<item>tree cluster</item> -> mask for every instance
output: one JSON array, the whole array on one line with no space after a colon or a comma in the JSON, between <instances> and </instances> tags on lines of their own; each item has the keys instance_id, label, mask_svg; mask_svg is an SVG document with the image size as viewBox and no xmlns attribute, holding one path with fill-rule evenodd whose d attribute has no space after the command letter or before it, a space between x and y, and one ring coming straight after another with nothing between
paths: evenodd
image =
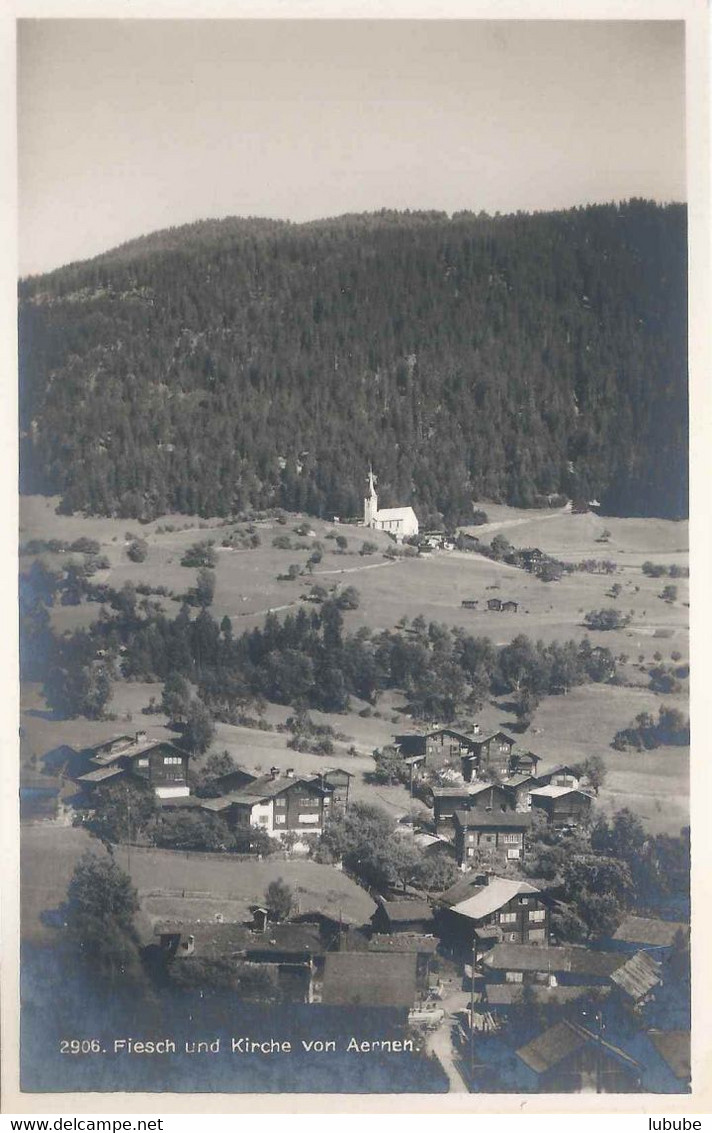
<instances>
[{"instance_id":1,"label":"tree cluster","mask_svg":"<svg viewBox=\"0 0 712 1133\"><path fill-rule=\"evenodd\" d=\"M424 515L440 513L446 523L471 522L474 499L534 507L555 496L601 500L604 512L682 516L687 508L687 440L686 209L637 200L545 214L506 216L386 212L299 224L233 218L158 234L92 259L20 283L21 490L62 495L62 510L152 518L172 511L224 516L255 506L346 516L360 513L367 454L379 470L382 505L411 503Z\"/></svg>"}]
</instances>

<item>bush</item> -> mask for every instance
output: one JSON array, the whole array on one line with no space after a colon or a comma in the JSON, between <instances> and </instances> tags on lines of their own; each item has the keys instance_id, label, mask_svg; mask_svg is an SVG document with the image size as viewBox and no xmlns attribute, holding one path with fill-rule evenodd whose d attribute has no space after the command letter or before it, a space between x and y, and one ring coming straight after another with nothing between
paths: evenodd
<instances>
[{"instance_id":1,"label":"bush","mask_svg":"<svg viewBox=\"0 0 712 1133\"><path fill-rule=\"evenodd\" d=\"M148 543L142 539L134 539L129 545L127 549L127 554L130 559L135 562L142 562L147 559L149 551Z\"/></svg>"},{"instance_id":2,"label":"bush","mask_svg":"<svg viewBox=\"0 0 712 1133\"><path fill-rule=\"evenodd\" d=\"M194 543L184 554L181 560L181 565L187 567L199 567L214 568L217 564L217 555L215 550L213 540Z\"/></svg>"},{"instance_id":3,"label":"bush","mask_svg":"<svg viewBox=\"0 0 712 1133\"><path fill-rule=\"evenodd\" d=\"M628 625L631 619L629 615L624 614L616 609L610 608L596 611L590 611L585 615L584 620L588 628L596 630L610 630L622 628Z\"/></svg>"}]
</instances>

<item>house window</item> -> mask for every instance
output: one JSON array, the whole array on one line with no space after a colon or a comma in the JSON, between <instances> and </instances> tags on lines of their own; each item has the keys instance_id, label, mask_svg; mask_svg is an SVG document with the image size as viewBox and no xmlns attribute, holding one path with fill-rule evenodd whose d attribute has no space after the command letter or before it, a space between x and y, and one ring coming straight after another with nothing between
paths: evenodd
<instances>
[{"instance_id":1,"label":"house window","mask_svg":"<svg viewBox=\"0 0 712 1133\"><path fill-rule=\"evenodd\" d=\"M516 833L508 833L501 836L503 843L512 844L518 844L521 838L520 834Z\"/></svg>"},{"instance_id":2,"label":"house window","mask_svg":"<svg viewBox=\"0 0 712 1133\"><path fill-rule=\"evenodd\" d=\"M275 805L278 807L286 807L286 799L284 798L277 798L275 801Z\"/></svg>"},{"instance_id":3,"label":"house window","mask_svg":"<svg viewBox=\"0 0 712 1133\"><path fill-rule=\"evenodd\" d=\"M267 825L269 821L269 817L266 815L262 815L258 816L258 822L262 825Z\"/></svg>"},{"instance_id":4,"label":"house window","mask_svg":"<svg viewBox=\"0 0 712 1133\"><path fill-rule=\"evenodd\" d=\"M300 813L298 817L298 821L303 824L318 824L320 820L319 814L312 813L308 814Z\"/></svg>"},{"instance_id":5,"label":"house window","mask_svg":"<svg viewBox=\"0 0 712 1133\"><path fill-rule=\"evenodd\" d=\"M507 849L507 859L512 860L519 859L521 855L520 854L520 847L512 847Z\"/></svg>"},{"instance_id":6,"label":"house window","mask_svg":"<svg viewBox=\"0 0 712 1133\"><path fill-rule=\"evenodd\" d=\"M279 814L275 816L275 823L278 825L282 825L286 824L286 815Z\"/></svg>"},{"instance_id":7,"label":"house window","mask_svg":"<svg viewBox=\"0 0 712 1133\"><path fill-rule=\"evenodd\" d=\"M513 912L507 913L500 913L499 920L500 924L505 924L516 923L517 918L517 914Z\"/></svg>"},{"instance_id":8,"label":"house window","mask_svg":"<svg viewBox=\"0 0 712 1133\"><path fill-rule=\"evenodd\" d=\"M529 903L529 898L525 897L522 897L520 903L523 906L527 906Z\"/></svg>"},{"instance_id":9,"label":"house window","mask_svg":"<svg viewBox=\"0 0 712 1133\"><path fill-rule=\"evenodd\" d=\"M528 934L528 938L530 942L541 942L545 941L545 931L542 927L541 929L530 929Z\"/></svg>"},{"instance_id":10,"label":"house window","mask_svg":"<svg viewBox=\"0 0 712 1133\"><path fill-rule=\"evenodd\" d=\"M139 758L137 762L139 767L146 767L150 764L148 758Z\"/></svg>"},{"instance_id":11,"label":"house window","mask_svg":"<svg viewBox=\"0 0 712 1133\"><path fill-rule=\"evenodd\" d=\"M473 857L475 852L474 848L472 847L468 847L467 850L467 856L469 857Z\"/></svg>"},{"instance_id":12,"label":"house window","mask_svg":"<svg viewBox=\"0 0 712 1133\"><path fill-rule=\"evenodd\" d=\"M163 761L164 765L178 765L183 763L183 757L179 756L164 756Z\"/></svg>"},{"instance_id":13,"label":"house window","mask_svg":"<svg viewBox=\"0 0 712 1133\"><path fill-rule=\"evenodd\" d=\"M546 914L545 910L541 909L537 909L529 911L528 918L529 922L542 922L545 920Z\"/></svg>"},{"instance_id":14,"label":"house window","mask_svg":"<svg viewBox=\"0 0 712 1133\"><path fill-rule=\"evenodd\" d=\"M311 806L316 805L313 796L306 796L298 798L298 805L305 806Z\"/></svg>"},{"instance_id":15,"label":"house window","mask_svg":"<svg viewBox=\"0 0 712 1133\"><path fill-rule=\"evenodd\" d=\"M515 971L507 971L505 977L506 983L523 983L523 973Z\"/></svg>"}]
</instances>

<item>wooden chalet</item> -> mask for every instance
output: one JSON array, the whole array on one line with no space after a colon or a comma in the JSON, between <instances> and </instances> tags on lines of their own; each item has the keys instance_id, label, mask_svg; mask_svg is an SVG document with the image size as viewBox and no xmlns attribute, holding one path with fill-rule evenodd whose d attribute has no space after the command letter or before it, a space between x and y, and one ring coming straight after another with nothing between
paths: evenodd
<instances>
[{"instance_id":1,"label":"wooden chalet","mask_svg":"<svg viewBox=\"0 0 712 1133\"><path fill-rule=\"evenodd\" d=\"M379 953L359 951L340 951L328 953L325 959L323 984L321 1002L327 1005L342 1006L367 1006L412 1009L419 999L417 971L417 956L415 952Z\"/></svg>"},{"instance_id":2,"label":"wooden chalet","mask_svg":"<svg viewBox=\"0 0 712 1133\"><path fill-rule=\"evenodd\" d=\"M437 787L432 789L435 829L437 833L455 829L455 812L473 809L484 811L504 811L513 809L513 797L500 785L478 781L450 787Z\"/></svg>"},{"instance_id":3,"label":"wooden chalet","mask_svg":"<svg viewBox=\"0 0 712 1133\"><path fill-rule=\"evenodd\" d=\"M497 942L547 944L549 939L549 911L552 900L537 887L526 881L494 876L484 876L481 884L470 887L470 895L461 900L462 885L458 883L438 898L438 922L441 938L454 948L473 952L475 959L491 949Z\"/></svg>"},{"instance_id":4,"label":"wooden chalet","mask_svg":"<svg viewBox=\"0 0 712 1133\"><path fill-rule=\"evenodd\" d=\"M474 733L469 741L468 750L461 755L463 777L468 781L485 771L493 771L504 778L519 767L513 764L512 755L516 740L503 731L499 730L491 733Z\"/></svg>"},{"instance_id":5,"label":"wooden chalet","mask_svg":"<svg viewBox=\"0 0 712 1133\"><path fill-rule=\"evenodd\" d=\"M239 790L218 798L204 800L201 805L207 811L222 814L233 828L259 827L272 837L280 838L288 833L307 834L320 834L331 811L332 791L314 779L295 777L289 769L283 776L276 766L269 773L254 780Z\"/></svg>"},{"instance_id":6,"label":"wooden chalet","mask_svg":"<svg viewBox=\"0 0 712 1133\"><path fill-rule=\"evenodd\" d=\"M531 826L531 815L510 810L489 810L481 808L476 808L466 811L456 811L454 817L456 859L459 865L466 868L479 854L486 854L489 858L503 861L520 861L524 858L526 833Z\"/></svg>"},{"instance_id":7,"label":"wooden chalet","mask_svg":"<svg viewBox=\"0 0 712 1133\"><path fill-rule=\"evenodd\" d=\"M589 817L594 797L576 788L548 785L543 787L537 787L530 790L532 807L542 810L546 815L549 822L558 829L574 827L586 821Z\"/></svg>"},{"instance_id":8,"label":"wooden chalet","mask_svg":"<svg viewBox=\"0 0 712 1133\"><path fill-rule=\"evenodd\" d=\"M640 1091L642 1067L635 1059L594 1032L565 1019L548 1028L516 1052L518 1058L531 1074L531 1089L543 1093L631 1093Z\"/></svg>"},{"instance_id":9,"label":"wooden chalet","mask_svg":"<svg viewBox=\"0 0 712 1133\"><path fill-rule=\"evenodd\" d=\"M387 901L382 897L378 897L376 910L371 917L372 932L389 934L402 933L431 934L434 926L434 913L428 902L420 899L404 899Z\"/></svg>"},{"instance_id":10,"label":"wooden chalet","mask_svg":"<svg viewBox=\"0 0 712 1133\"><path fill-rule=\"evenodd\" d=\"M160 800L186 798L190 793L187 781L189 756L169 741L148 739L145 732L138 732L134 735L121 735L87 749L83 754L90 769L77 777L77 782L86 787L95 788L114 783L128 776L148 784Z\"/></svg>"}]
</instances>

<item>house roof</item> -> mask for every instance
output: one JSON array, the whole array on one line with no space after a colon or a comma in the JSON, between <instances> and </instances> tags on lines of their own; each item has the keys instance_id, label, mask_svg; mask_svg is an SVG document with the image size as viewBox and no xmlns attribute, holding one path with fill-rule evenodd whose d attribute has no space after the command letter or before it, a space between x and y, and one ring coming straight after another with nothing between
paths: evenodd
<instances>
[{"instance_id":1,"label":"house roof","mask_svg":"<svg viewBox=\"0 0 712 1133\"><path fill-rule=\"evenodd\" d=\"M273 777L269 775L264 775L245 785L239 793L247 797L258 798L271 798L280 794L285 790L298 784L305 785L323 794L323 790L314 776L293 776L281 775Z\"/></svg>"},{"instance_id":2,"label":"house roof","mask_svg":"<svg viewBox=\"0 0 712 1133\"><path fill-rule=\"evenodd\" d=\"M411 933L399 933L395 934L375 934L367 944L367 951L379 953L398 953L435 954L439 941L433 936Z\"/></svg>"},{"instance_id":3,"label":"house roof","mask_svg":"<svg viewBox=\"0 0 712 1133\"><path fill-rule=\"evenodd\" d=\"M535 777L531 774L519 774L502 781L501 786L504 788L516 788L525 784L535 781Z\"/></svg>"},{"instance_id":4,"label":"house roof","mask_svg":"<svg viewBox=\"0 0 712 1133\"><path fill-rule=\"evenodd\" d=\"M453 911L470 919L477 920L489 915L504 906L514 897L520 894L538 894L539 892L535 887L523 881L494 877L489 883L471 897L453 906Z\"/></svg>"},{"instance_id":5,"label":"house roof","mask_svg":"<svg viewBox=\"0 0 712 1133\"><path fill-rule=\"evenodd\" d=\"M666 921L655 918L646 918L630 915L625 917L614 933L612 939L623 942L650 946L665 947L671 947L678 931L682 931L685 935L689 934L689 925L681 922Z\"/></svg>"},{"instance_id":6,"label":"house roof","mask_svg":"<svg viewBox=\"0 0 712 1133\"><path fill-rule=\"evenodd\" d=\"M464 828L475 829L486 829L490 828L505 829L525 829L531 825L531 814L512 811L485 811L475 809L468 811L455 811L454 815L455 821Z\"/></svg>"},{"instance_id":7,"label":"house roof","mask_svg":"<svg viewBox=\"0 0 712 1133\"><path fill-rule=\"evenodd\" d=\"M649 1037L658 1052L678 1079L685 1081L690 1079L691 1071L691 1038L690 1031L677 1030L675 1031L652 1031L648 1032Z\"/></svg>"},{"instance_id":8,"label":"house roof","mask_svg":"<svg viewBox=\"0 0 712 1133\"><path fill-rule=\"evenodd\" d=\"M416 997L416 975L417 955L413 952L400 952L393 954L356 951L339 951L326 954L322 993L322 1003L328 1005L365 1005L412 1008Z\"/></svg>"},{"instance_id":9,"label":"house roof","mask_svg":"<svg viewBox=\"0 0 712 1133\"><path fill-rule=\"evenodd\" d=\"M101 766L104 766L125 758L133 759L146 754L157 748L166 748L177 755L185 758L186 754L168 740L157 740L153 739L132 743L115 752L104 752L98 751L91 758L91 762Z\"/></svg>"},{"instance_id":10,"label":"house roof","mask_svg":"<svg viewBox=\"0 0 712 1133\"><path fill-rule=\"evenodd\" d=\"M195 955L208 959L226 958L232 955L242 957L251 952L292 953L297 956L322 954L324 950L318 925L306 924L268 924L266 932L258 932L243 924L226 923L163 921L155 925L154 935L179 934L183 940L192 935L195 942Z\"/></svg>"},{"instance_id":11,"label":"house roof","mask_svg":"<svg viewBox=\"0 0 712 1133\"><path fill-rule=\"evenodd\" d=\"M325 777L334 774L339 774L344 775L350 778L354 777L354 774L340 767L331 767L319 772L316 778Z\"/></svg>"},{"instance_id":12,"label":"house roof","mask_svg":"<svg viewBox=\"0 0 712 1133\"><path fill-rule=\"evenodd\" d=\"M414 899L387 902L381 898L380 904L392 923L402 923L414 920L433 920L433 912L427 901Z\"/></svg>"},{"instance_id":13,"label":"house roof","mask_svg":"<svg viewBox=\"0 0 712 1133\"><path fill-rule=\"evenodd\" d=\"M647 996L661 981L661 964L656 961L644 951L637 952L611 974L610 978L627 996L637 1002Z\"/></svg>"},{"instance_id":14,"label":"house roof","mask_svg":"<svg viewBox=\"0 0 712 1133\"><path fill-rule=\"evenodd\" d=\"M97 769L78 777L78 782L98 783L123 774L124 772L122 768L113 766L105 766Z\"/></svg>"},{"instance_id":15,"label":"house roof","mask_svg":"<svg viewBox=\"0 0 712 1133\"><path fill-rule=\"evenodd\" d=\"M609 996L610 989L598 987L579 985L570 986L560 985L552 987L529 985L532 990L535 1002L547 1005L557 1005L577 1000L592 994ZM488 1004L495 1006L504 1006L518 1003L522 1001L523 985L494 983L485 985L485 993Z\"/></svg>"},{"instance_id":16,"label":"house roof","mask_svg":"<svg viewBox=\"0 0 712 1133\"><path fill-rule=\"evenodd\" d=\"M156 797L154 800L159 809L193 809L202 808L203 800L195 796L189 795L185 796L165 797L166 798Z\"/></svg>"},{"instance_id":17,"label":"house roof","mask_svg":"<svg viewBox=\"0 0 712 1133\"><path fill-rule=\"evenodd\" d=\"M550 784L545 786L532 789L531 794L534 797L551 798L559 798L567 795L576 794L590 799L593 797L577 788L562 786L555 786Z\"/></svg>"},{"instance_id":18,"label":"house roof","mask_svg":"<svg viewBox=\"0 0 712 1133\"><path fill-rule=\"evenodd\" d=\"M471 739L478 744L484 743L501 736L513 745L517 742L513 737L501 730L498 730L488 733L475 734Z\"/></svg>"},{"instance_id":19,"label":"house roof","mask_svg":"<svg viewBox=\"0 0 712 1133\"><path fill-rule=\"evenodd\" d=\"M620 953L601 952L583 947L569 946L541 946L525 944L499 943L483 957L483 964L490 970L534 971L543 972L562 972L592 976L607 977L624 963Z\"/></svg>"},{"instance_id":20,"label":"house roof","mask_svg":"<svg viewBox=\"0 0 712 1133\"><path fill-rule=\"evenodd\" d=\"M638 1067L638 1063L623 1051L597 1036L582 1026L565 1020L550 1027L517 1051L518 1057L536 1073L543 1073L551 1069L588 1044L594 1044L608 1053L633 1067Z\"/></svg>"},{"instance_id":21,"label":"house roof","mask_svg":"<svg viewBox=\"0 0 712 1133\"><path fill-rule=\"evenodd\" d=\"M490 783L465 783L461 785L449 787L437 787L432 789L434 798L463 797L461 798L473 797L494 785Z\"/></svg>"}]
</instances>

